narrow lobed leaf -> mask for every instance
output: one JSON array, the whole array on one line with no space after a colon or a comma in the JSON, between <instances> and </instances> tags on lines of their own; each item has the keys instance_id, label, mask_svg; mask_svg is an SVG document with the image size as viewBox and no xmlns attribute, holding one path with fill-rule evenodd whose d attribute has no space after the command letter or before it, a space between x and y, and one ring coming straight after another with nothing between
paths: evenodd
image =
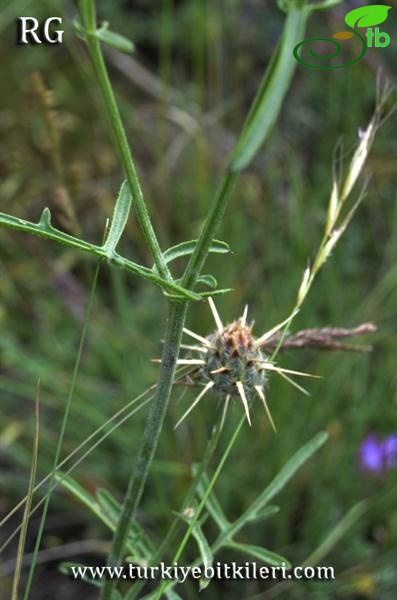
<instances>
[{"instance_id":1,"label":"narrow lobed leaf","mask_svg":"<svg viewBox=\"0 0 397 600\"><path fill-rule=\"evenodd\" d=\"M111 31L106 28L99 28L96 32L95 36L103 43L123 53L130 53L134 52L135 48L133 42L124 36L120 34Z\"/></svg>"},{"instance_id":2,"label":"narrow lobed leaf","mask_svg":"<svg viewBox=\"0 0 397 600\"><path fill-rule=\"evenodd\" d=\"M195 539L197 543L202 561L205 567L210 567L213 562L213 555L209 544L199 524L200 523L196 523L192 530L192 534Z\"/></svg>"},{"instance_id":3,"label":"narrow lobed leaf","mask_svg":"<svg viewBox=\"0 0 397 600\"><path fill-rule=\"evenodd\" d=\"M116 248L127 223L131 207L132 199L130 188L126 180L124 181L121 186L116 203L115 205L110 228L106 241L103 247L107 253L112 254Z\"/></svg>"},{"instance_id":4,"label":"narrow lobed leaf","mask_svg":"<svg viewBox=\"0 0 397 600\"><path fill-rule=\"evenodd\" d=\"M208 286L209 287L215 289L217 286L217 281L214 276L213 276L209 274L203 274L198 277L196 281L197 283L201 283Z\"/></svg>"},{"instance_id":5,"label":"narrow lobed leaf","mask_svg":"<svg viewBox=\"0 0 397 600\"><path fill-rule=\"evenodd\" d=\"M205 505L207 510L221 531L225 531L229 527L229 523L223 511L219 502L216 497L214 492L212 492L208 497ZM209 480L207 474L204 472L197 487L198 494L201 499L203 498L209 485ZM193 473L195 476L198 470L198 465L194 465L193 469Z\"/></svg>"},{"instance_id":6,"label":"narrow lobed leaf","mask_svg":"<svg viewBox=\"0 0 397 600\"><path fill-rule=\"evenodd\" d=\"M97 491L96 496L97 501L105 515L109 517L114 525L116 524L120 516L121 510L121 505L108 490L102 488ZM153 544L144 530L135 520L131 525L131 529L129 535L132 545L140 551L140 556L149 557L155 550L154 545ZM133 559L136 560L136 555Z\"/></svg>"},{"instance_id":7,"label":"narrow lobed leaf","mask_svg":"<svg viewBox=\"0 0 397 600\"><path fill-rule=\"evenodd\" d=\"M186 241L171 247L164 251L163 255L164 259L167 264L178 258L185 256L191 255L194 251L198 240L189 240L191 241ZM218 240L213 240L210 246L209 253L215 253L226 254L231 252L229 245L225 242ZM152 268L155 270L155 267Z\"/></svg>"},{"instance_id":8,"label":"narrow lobed leaf","mask_svg":"<svg viewBox=\"0 0 397 600\"><path fill-rule=\"evenodd\" d=\"M98 503L76 480L69 475L67 477L62 471L57 471L55 475L55 480L59 483L80 502L87 507L108 526L112 528L111 520L104 515Z\"/></svg>"},{"instance_id":9,"label":"narrow lobed leaf","mask_svg":"<svg viewBox=\"0 0 397 600\"><path fill-rule=\"evenodd\" d=\"M282 556L259 546L252 545L239 543L235 542L230 542L226 544L228 547L263 561L263 562L272 566L282 566L288 568L292 567L291 566L290 562Z\"/></svg>"},{"instance_id":10,"label":"narrow lobed leaf","mask_svg":"<svg viewBox=\"0 0 397 600\"><path fill-rule=\"evenodd\" d=\"M173 294L175 299L184 300L201 301L201 295L192 291L186 289L172 281L168 281L162 278L154 271L116 254L111 257L108 256L103 247L85 241L65 233L55 228L51 224L51 218L49 209L44 209L39 223L30 222L23 219L2 213L0 213L0 224L12 229L25 232L58 242L65 245L88 253L106 260L112 265L134 273L134 274L152 282L163 290Z\"/></svg>"}]
</instances>

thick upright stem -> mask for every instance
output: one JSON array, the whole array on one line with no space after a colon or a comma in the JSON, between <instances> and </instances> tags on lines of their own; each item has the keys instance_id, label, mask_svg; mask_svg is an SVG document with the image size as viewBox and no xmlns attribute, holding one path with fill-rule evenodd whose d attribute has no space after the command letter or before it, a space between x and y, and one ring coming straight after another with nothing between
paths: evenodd
<instances>
[{"instance_id":1,"label":"thick upright stem","mask_svg":"<svg viewBox=\"0 0 397 600\"><path fill-rule=\"evenodd\" d=\"M164 420L172 387L187 308L187 303L171 303L170 308L163 350L159 377L154 398L152 402L141 444L129 482L120 518L114 536L112 549L108 559L108 566L116 566L122 561L126 539L137 510L145 485L149 471L158 443ZM116 585L116 581L106 580L103 586L101 594L101 600L111 600L113 591Z\"/></svg>"},{"instance_id":2,"label":"thick upright stem","mask_svg":"<svg viewBox=\"0 0 397 600\"><path fill-rule=\"evenodd\" d=\"M202 230L198 242L186 268L182 285L183 287L192 288L205 262L209 249L221 222L232 190L239 173L232 173L229 169L225 175L217 192Z\"/></svg>"}]
</instances>

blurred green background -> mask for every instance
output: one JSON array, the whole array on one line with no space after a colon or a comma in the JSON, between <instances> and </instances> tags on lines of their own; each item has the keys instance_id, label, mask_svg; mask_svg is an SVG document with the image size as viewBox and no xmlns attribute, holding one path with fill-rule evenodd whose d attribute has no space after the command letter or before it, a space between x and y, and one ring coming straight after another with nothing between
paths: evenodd
<instances>
[{"instance_id":1,"label":"blurred green background","mask_svg":"<svg viewBox=\"0 0 397 600\"><path fill-rule=\"evenodd\" d=\"M245 541L285 554L294 565L303 561L354 504L366 497L371 501L369 510L322 563L336 567L336 582L296 582L282 598L394 598L396 589L397 483L395 471L378 477L361 471L358 461L359 444L370 431L384 437L396 430L397 205L396 201L397 163L396 115L392 115L380 130L367 167L371 177L365 202L319 277L294 325L295 329L332 325L352 327L369 320L379 325L370 355L322 354L312 351L282 353L283 366L323 376L308 383L311 397L272 377L267 394L279 434L274 435L258 402L253 428L245 427L215 489L226 513L232 519L248 506L294 452L319 430L328 429L331 439L276 500L282 510L273 518L247 530ZM275 2L252 0L99 0L99 15L137 44L132 58L105 51L144 192L163 248L197 236L225 164L282 27L283 17ZM220 286L235 290L216 302L224 323L238 318L246 302L258 335L286 317L291 307L304 269L321 238L331 182L333 149L342 136L347 157L372 113L378 67L394 82L396 71L397 26L393 9L384 28L393 40L387 49L369 49L364 59L350 68L319 71L298 65L290 92L271 138L250 168L241 174L219 236L230 244L234 254L210 257L205 270L216 275ZM0 211L36 221L45 205L50 207L57 227L98 243L123 176L112 145L98 89L84 46L73 35L69 21L76 13L73 3L19 1L0 4ZM41 382L40 478L50 470L95 266L91 259L43 240L0 228L0 512L6 514L26 492L34 427L34 396L37 377ZM158 367L149 361L160 353L166 305L158 289L103 265L64 448L64 456L125 403L155 381ZM175 390L139 517L155 541L162 538L188 487L191 464L200 460L220 407L210 395L176 432L172 428L196 392L190 389L179 403L181 388ZM43 544L48 553L42 557L32 598L96 598L96 589L69 581L56 567L62 559L104 563L102 540L110 535L82 506L61 490L54 495ZM146 417L143 409L93 452L73 474L89 492L105 486L121 500ZM23 15L47 16L64 14L65 38L62 46L16 46L15 17ZM268 598L269 583L215 581L200 598ZM364 3L346 2L311 17L306 37L329 36L344 22L346 12ZM121 246L126 256L150 266L150 260L133 217ZM205 336L215 327L206 303L190 307L188 327ZM4 552L2 590L7 590L16 543ZM223 445L233 430L241 409L236 403L227 423ZM19 513L0 533L4 540L20 522ZM26 551L33 549L37 517L32 520ZM182 598L197 598L197 589L185 585ZM193 544L185 556L184 564L196 554ZM235 555L221 554L219 560L236 560Z\"/></svg>"}]
</instances>

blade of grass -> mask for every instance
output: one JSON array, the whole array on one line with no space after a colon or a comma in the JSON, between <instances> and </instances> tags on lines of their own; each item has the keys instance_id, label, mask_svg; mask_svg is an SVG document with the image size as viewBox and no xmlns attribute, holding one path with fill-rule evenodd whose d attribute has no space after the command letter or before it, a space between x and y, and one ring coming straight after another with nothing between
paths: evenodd
<instances>
[{"instance_id":1,"label":"blade of grass","mask_svg":"<svg viewBox=\"0 0 397 600\"><path fill-rule=\"evenodd\" d=\"M22 521L17 553L15 569L13 580L12 589L11 600L18 600L18 591L23 562L27 531L31 506L32 504L37 467L39 440L39 409L40 387L40 383L38 380L36 389L35 412L35 426L31 468L26 502Z\"/></svg>"},{"instance_id":2,"label":"blade of grass","mask_svg":"<svg viewBox=\"0 0 397 600\"><path fill-rule=\"evenodd\" d=\"M300 566L315 566L328 554L365 512L368 507L368 501L360 501L347 512L340 521L325 538L314 552L313 552L302 562ZM285 581L270 588L267 592L267 596L269 600L278 596L293 585L291 582Z\"/></svg>"},{"instance_id":3,"label":"blade of grass","mask_svg":"<svg viewBox=\"0 0 397 600\"><path fill-rule=\"evenodd\" d=\"M156 387L153 385L129 402L93 432L57 465L57 470L62 468L72 458L99 434L102 430L106 429L109 425ZM153 394L136 407L121 418L100 437L64 472L66 476L73 472L73 470L119 427L137 412L153 399ZM0 528L25 504L27 497L26 496L0 521ZM2 545L0 548L0 555L21 529L19 525ZM41 488L51 477L50 473L40 481L34 488L34 492ZM42 498L31 511L29 515L30 517L43 503L46 498ZM189 371L183 366L178 372L178 376L183 372ZM54 483L52 490L58 487L59 483Z\"/></svg>"},{"instance_id":4,"label":"blade of grass","mask_svg":"<svg viewBox=\"0 0 397 600\"><path fill-rule=\"evenodd\" d=\"M104 429L125 412L154 388L153 385L141 394L129 402L113 415L92 433L57 465L57 470L62 468L71 458L81 450L97 435ZM27 495L22 500L18 502L0 522L0 528L7 523L8 520L24 505L27 500ZM34 487L34 492L38 491L45 483L50 478L50 474L48 474ZM134 412L129 412L127 418L131 416ZM4 551L4 546L0 547L0 552ZM123 421L118 421L117 426L119 426ZM105 435L105 436L109 435L109 430ZM104 436L101 440L105 439ZM113 427L111 431L114 431Z\"/></svg>"},{"instance_id":5,"label":"blade of grass","mask_svg":"<svg viewBox=\"0 0 397 600\"><path fill-rule=\"evenodd\" d=\"M364 500L359 502L350 509L326 537L316 550L315 550L303 561L302 566L313 566L319 563L335 546L350 529L364 514L368 508L369 504Z\"/></svg>"},{"instance_id":6,"label":"blade of grass","mask_svg":"<svg viewBox=\"0 0 397 600\"><path fill-rule=\"evenodd\" d=\"M28 600L32 584L40 546L52 493L53 484L55 480L56 471L60 456L66 430L68 419L77 382L78 374L80 367L83 350L88 330L88 326L93 306L100 269L100 263L98 262L95 272L92 285L88 304L79 343L70 388L63 416L53 463L48 489L45 499L33 553L33 556L28 575L24 596L24 600Z\"/></svg>"},{"instance_id":7,"label":"blade of grass","mask_svg":"<svg viewBox=\"0 0 397 600\"><path fill-rule=\"evenodd\" d=\"M62 482L64 477L70 475L73 471L75 469L106 439L120 426L132 416L152 400L153 396L148 398L117 422L90 447L67 469L62 477L52 485L51 492L55 490ZM0 548L0 554L14 538L20 530L22 526L18 526L2 545ZM66 461L70 460L71 456L83 447L87 443L84 442L59 464L58 467L59 469ZM30 512L30 518L44 503L47 497L43 497L34 507ZM9 518L26 501L26 497L8 514L5 520ZM38 488L46 482L51 476L51 472L35 487Z\"/></svg>"}]
</instances>

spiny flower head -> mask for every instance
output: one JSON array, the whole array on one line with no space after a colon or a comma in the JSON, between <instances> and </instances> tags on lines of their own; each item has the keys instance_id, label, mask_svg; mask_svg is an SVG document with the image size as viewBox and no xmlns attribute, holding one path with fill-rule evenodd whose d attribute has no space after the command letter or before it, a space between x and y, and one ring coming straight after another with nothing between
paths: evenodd
<instances>
[{"instance_id":1,"label":"spiny flower head","mask_svg":"<svg viewBox=\"0 0 397 600\"><path fill-rule=\"evenodd\" d=\"M252 327L247 326L240 319L223 328L221 332L216 332L207 338L211 344L203 358L205 362L201 370L204 378L209 381L213 381L215 391L221 394L235 396L240 394L235 384L240 381L250 396L257 385L263 387L266 382L265 370L261 364L265 359L252 334Z\"/></svg>"},{"instance_id":2,"label":"spiny flower head","mask_svg":"<svg viewBox=\"0 0 397 600\"><path fill-rule=\"evenodd\" d=\"M198 369L199 376L205 386L188 409L177 423L177 427L211 388L225 399L224 416L231 397L236 396L241 399L249 424L251 425L249 402L255 394L261 399L271 424L275 431L275 426L268 407L265 394L265 386L267 382L266 371L275 371L303 392L308 393L286 374L310 376L308 374L281 368L277 366L261 350L267 340L283 327L291 317L264 334L259 338L255 338L252 333L252 326L247 326L247 306L241 318L230 324L224 326L213 301L210 297L209 303L217 328L215 332L205 338L185 328L184 332L201 344L199 345L181 345L187 350L194 351L198 355L197 359L185 358L177 360L179 365L195 365Z\"/></svg>"}]
</instances>

